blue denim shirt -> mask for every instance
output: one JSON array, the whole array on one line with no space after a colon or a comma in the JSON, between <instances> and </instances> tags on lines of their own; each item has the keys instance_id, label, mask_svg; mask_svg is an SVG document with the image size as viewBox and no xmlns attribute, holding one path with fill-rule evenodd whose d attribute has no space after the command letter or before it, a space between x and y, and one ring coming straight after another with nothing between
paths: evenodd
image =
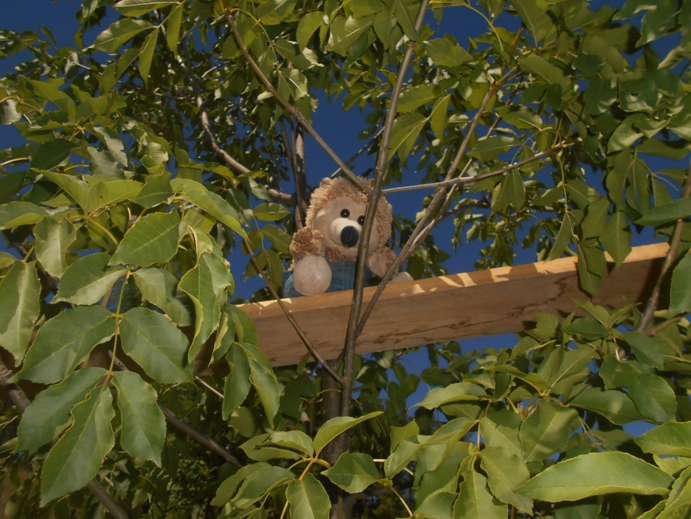
<instances>
[{"instance_id":1,"label":"blue denim shirt","mask_svg":"<svg viewBox=\"0 0 691 519\"><path fill-rule=\"evenodd\" d=\"M335 292L345 290L352 290L354 286L354 282L356 267L356 261L341 261L337 262L328 262L332 272L332 280L327 292ZM299 297L303 295L296 290L293 284L293 271L283 271L283 297L288 298ZM367 268L365 281L368 285L374 274Z\"/></svg>"}]
</instances>

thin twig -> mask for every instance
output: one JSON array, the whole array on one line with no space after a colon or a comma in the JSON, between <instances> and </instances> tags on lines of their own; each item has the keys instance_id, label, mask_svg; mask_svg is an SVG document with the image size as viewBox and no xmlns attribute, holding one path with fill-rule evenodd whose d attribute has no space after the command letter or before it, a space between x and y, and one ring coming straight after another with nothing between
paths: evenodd
<instances>
[{"instance_id":1,"label":"thin twig","mask_svg":"<svg viewBox=\"0 0 691 519\"><path fill-rule=\"evenodd\" d=\"M17 385L8 381L12 373L0 359L0 386L5 390L12 401L22 414L31 402L21 388ZM93 478L86 486L97 498L115 519L128 519L129 515L117 503L103 487Z\"/></svg>"},{"instance_id":2,"label":"thin twig","mask_svg":"<svg viewBox=\"0 0 691 519\"><path fill-rule=\"evenodd\" d=\"M383 132L385 128L381 127L376 133L369 142L368 142L350 158L345 162L348 167L351 167L354 162L366 151L372 147L376 142L379 137ZM334 178L343 171L338 167L330 176L330 178Z\"/></svg>"},{"instance_id":3,"label":"thin twig","mask_svg":"<svg viewBox=\"0 0 691 519\"><path fill-rule=\"evenodd\" d=\"M352 396L355 348L356 341L366 275L370 236L373 228L378 204L382 191L381 186L383 178L387 170L389 161L388 153L400 94L405 80L405 76L415 48L415 41L409 41L398 70L397 80L392 92L383 129L381 142L375 172L373 191L370 197L361 234L358 252L353 297L344 350L343 387L341 398L341 415L346 416L350 414ZM416 32L420 31L431 0L423 0L419 10L415 25Z\"/></svg>"},{"instance_id":4,"label":"thin twig","mask_svg":"<svg viewBox=\"0 0 691 519\"><path fill-rule=\"evenodd\" d=\"M217 396L222 400L224 400L224 395L207 383L200 377L196 375L195 374L195 379L206 388Z\"/></svg>"},{"instance_id":5,"label":"thin twig","mask_svg":"<svg viewBox=\"0 0 691 519\"><path fill-rule=\"evenodd\" d=\"M168 421L170 423L181 431L212 451L216 453L230 463L238 467L243 467L242 463L219 444L207 436L201 433L178 417L169 409L161 403L157 403L159 407Z\"/></svg>"},{"instance_id":6,"label":"thin twig","mask_svg":"<svg viewBox=\"0 0 691 519\"><path fill-rule=\"evenodd\" d=\"M245 247L249 254L251 263L260 275L266 284L272 296L277 302L284 313L286 318L295 330L298 335L309 352L317 362L321 363L324 369L336 380L343 386L343 380L321 355L312 344L301 327L287 308L282 300L261 268L254 254L248 241L245 239Z\"/></svg>"},{"instance_id":7,"label":"thin twig","mask_svg":"<svg viewBox=\"0 0 691 519\"><path fill-rule=\"evenodd\" d=\"M662 267L644 311L636 331L643 332L653 320L654 314L658 307L661 290L669 271L676 262L684 227L684 219L679 219L676 223L670 243L670 247L666 256ZM691 196L691 168L690 166L687 176L682 196L683 199Z\"/></svg>"},{"instance_id":8,"label":"thin twig","mask_svg":"<svg viewBox=\"0 0 691 519\"><path fill-rule=\"evenodd\" d=\"M372 191L359 177L354 174L314 129L301 112L301 111L292 105L284 98L279 93L262 71L249 52L237 27L234 17L226 4L225 0L220 0L221 5L225 13L228 22L234 35L236 42L242 53L260 80L268 90L274 97L306 130L338 165L349 178L353 182L361 189L371 195Z\"/></svg>"},{"instance_id":9,"label":"thin twig","mask_svg":"<svg viewBox=\"0 0 691 519\"><path fill-rule=\"evenodd\" d=\"M530 157L503 167L477 176L453 178L452 179L438 182L408 186L403 186L385 189L381 192L386 195L394 193L418 190L452 186L452 185L473 183L484 179L503 174L520 167L526 164L546 157L563 148L571 146L575 143L570 139L567 139L542 152L540 152Z\"/></svg>"}]
</instances>

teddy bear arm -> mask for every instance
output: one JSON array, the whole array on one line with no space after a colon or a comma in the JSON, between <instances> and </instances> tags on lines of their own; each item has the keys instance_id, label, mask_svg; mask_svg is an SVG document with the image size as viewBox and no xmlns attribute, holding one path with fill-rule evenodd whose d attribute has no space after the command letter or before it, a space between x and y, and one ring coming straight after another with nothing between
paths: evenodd
<instances>
[{"instance_id":1,"label":"teddy bear arm","mask_svg":"<svg viewBox=\"0 0 691 519\"><path fill-rule=\"evenodd\" d=\"M320 231L305 227L296 232L293 237L290 246L290 252L295 262L296 262L309 255L323 256L324 252L323 236Z\"/></svg>"},{"instance_id":2,"label":"teddy bear arm","mask_svg":"<svg viewBox=\"0 0 691 519\"><path fill-rule=\"evenodd\" d=\"M368 266L373 273L379 277L383 277L390 267L394 262L396 258L396 254L388 247L380 247L371 252L368 256Z\"/></svg>"}]
</instances>

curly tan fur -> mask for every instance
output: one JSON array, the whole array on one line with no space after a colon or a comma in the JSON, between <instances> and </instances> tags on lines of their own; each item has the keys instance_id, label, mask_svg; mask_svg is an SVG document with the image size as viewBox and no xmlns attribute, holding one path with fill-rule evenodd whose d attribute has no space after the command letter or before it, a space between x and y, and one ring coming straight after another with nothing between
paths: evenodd
<instances>
[{"instance_id":1,"label":"curly tan fur","mask_svg":"<svg viewBox=\"0 0 691 519\"><path fill-rule=\"evenodd\" d=\"M346 178L328 179L322 181L317 189L313 192L306 216L306 226L294 235L290 247L290 251L293 257L292 269L296 262L310 254L321 255L325 254L330 262L344 261L353 261L338 250L323 246L321 232L312 229L315 215L330 202L339 198L346 197L366 206L369 202L369 195L359 189ZM382 197L378 202L375 220L375 225L379 237L377 245L368 255L368 265L374 274L381 277L395 260L395 253L386 245L391 235L392 215L392 208L388 201ZM368 185L373 186L373 180L364 180Z\"/></svg>"}]
</instances>

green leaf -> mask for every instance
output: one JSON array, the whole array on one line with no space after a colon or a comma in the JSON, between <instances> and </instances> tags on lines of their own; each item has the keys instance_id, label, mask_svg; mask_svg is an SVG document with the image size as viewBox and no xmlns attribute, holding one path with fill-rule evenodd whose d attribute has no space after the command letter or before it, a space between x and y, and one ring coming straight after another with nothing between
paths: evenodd
<instances>
[{"instance_id":1,"label":"green leaf","mask_svg":"<svg viewBox=\"0 0 691 519\"><path fill-rule=\"evenodd\" d=\"M600 240L607 251L615 261L615 266L619 267L630 253L632 249L631 244L632 235L624 212L619 210L606 222L604 233L600 236Z\"/></svg>"},{"instance_id":2,"label":"green leaf","mask_svg":"<svg viewBox=\"0 0 691 519\"><path fill-rule=\"evenodd\" d=\"M635 405L631 399L623 392L614 390L604 391L600 388L590 388L578 394L574 399L568 403L572 406L582 408L599 414L605 417L613 423L617 425L623 425L633 421L642 420L643 416L638 412Z\"/></svg>"},{"instance_id":3,"label":"green leaf","mask_svg":"<svg viewBox=\"0 0 691 519\"><path fill-rule=\"evenodd\" d=\"M634 440L641 448L644 452L654 454L660 456L674 456L691 457L691 422L684 422L680 423L670 422L658 426L648 431Z\"/></svg>"},{"instance_id":4,"label":"green leaf","mask_svg":"<svg viewBox=\"0 0 691 519\"><path fill-rule=\"evenodd\" d=\"M321 27L324 22L324 12L309 12L301 18L296 31L296 40L301 51L306 47L315 31Z\"/></svg>"},{"instance_id":5,"label":"green leaf","mask_svg":"<svg viewBox=\"0 0 691 519\"><path fill-rule=\"evenodd\" d=\"M567 248L573 237L573 230L570 216L565 214L561 225L560 230L552 248L546 260L549 261L559 258Z\"/></svg>"},{"instance_id":6,"label":"green leaf","mask_svg":"<svg viewBox=\"0 0 691 519\"><path fill-rule=\"evenodd\" d=\"M508 512L508 507L495 499L487 488L487 478L471 469L463 473L464 480L461 484L457 499L454 505L454 519L506 519Z\"/></svg>"},{"instance_id":7,"label":"green leaf","mask_svg":"<svg viewBox=\"0 0 691 519\"><path fill-rule=\"evenodd\" d=\"M347 453L342 454L335 465L322 473L334 484L351 494L363 492L367 488L381 478L378 470L371 456L364 453Z\"/></svg>"},{"instance_id":8,"label":"green leaf","mask_svg":"<svg viewBox=\"0 0 691 519\"><path fill-rule=\"evenodd\" d=\"M687 218L691 215L691 198L681 198L675 201L652 208L647 214L640 218L634 222L640 225L655 226L661 225Z\"/></svg>"},{"instance_id":9,"label":"green leaf","mask_svg":"<svg viewBox=\"0 0 691 519\"><path fill-rule=\"evenodd\" d=\"M277 203L263 203L253 209L253 215L257 218L264 221L277 221L282 219L291 214L285 207Z\"/></svg>"},{"instance_id":10,"label":"green leaf","mask_svg":"<svg viewBox=\"0 0 691 519\"><path fill-rule=\"evenodd\" d=\"M351 47L361 35L373 25L374 16L370 15L356 20L352 17L336 16L331 23L329 39L327 47L327 52L334 52L342 56L346 56Z\"/></svg>"},{"instance_id":11,"label":"green leaf","mask_svg":"<svg viewBox=\"0 0 691 519\"><path fill-rule=\"evenodd\" d=\"M41 145L32 152L30 164L31 168L42 170L48 170L60 164L68 158L74 149L78 147L77 144L62 138L58 138L47 142Z\"/></svg>"},{"instance_id":12,"label":"green leaf","mask_svg":"<svg viewBox=\"0 0 691 519\"><path fill-rule=\"evenodd\" d=\"M127 270L122 268L106 269L111 255L105 252L81 257L67 268L60 282L54 302L66 301L76 305L91 305L99 302L112 287L115 282L126 274Z\"/></svg>"},{"instance_id":13,"label":"green leaf","mask_svg":"<svg viewBox=\"0 0 691 519\"><path fill-rule=\"evenodd\" d=\"M588 247L577 244L578 257L577 268L580 288L590 295L595 296L601 280L606 268L606 260L603 251L598 247Z\"/></svg>"},{"instance_id":14,"label":"green leaf","mask_svg":"<svg viewBox=\"0 0 691 519\"><path fill-rule=\"evenodd\" d=\"M331 503L329 497L321 483L311 474L308 473L302 480L293 481L286 489L286 497L291 507L292 517L304 519L328 519L331 508Z\"/></svg>"},{"instance_id":15,"label":"green leaf","mask_svg":"<svg viewBox=\"0 0 691 519\"><path fill-rule=\"evenodd\" d=\"M223 506L234 497L242 482L255 472L263 468L270 467L266 462L259 462L242 467L234 474L223 481L219 487L210 505L219 507Z\"/></svg>"},{"instance_id":16,"label":"green leaf","mask_svg":"<svg viewBox=\"0 0 691 519\"><path fill-rule=\"evenodd\" d=\"M525 189L522 174L517 170L513 170L504 179L502 188L507 194L509 202L517 211L522 208L525 202Z\"/></svg>"},{"instance_id":17,"label":"green leaf","mask_svg":"<svg viewBox=\"0 0 691 519\"><path fill-rule=\"evenodd\" d=\"M639 361L658 369L663 369L664 365L664 360L660 350L653 338L644 335L638 332L630 331L623 334L626 341L631 347Z\"/></svg>"},{"instance_id":18,"label":"green leaf","mask_svg":"<svg viewBox=\"0 0 691 519\"><path fill-rule=\"evenodd\" d=\"M148 267L134 272L133 276L138 287L142 294L142 297L162 310L176 323L181 326L187 326L192 323L188 310L180 300L175 297L175 292L178 285L178 279L172 274L168 270L154 267Z\"/></svg>"},{"instance_id":19,"label":"green leaf","mask_svg":"<svg viewBox=\"0 0 691 519\"><path fill-rule=\"evenodd\" d=\"M275 374L268 359L264 353L255 346L248 343L243 343L242 345L248 360L250 371L249 381L255 389L265 410L269 422L273 424L273 419L278 412L280 405L280 388Z\"/></svg>"},{"instance_id":20,"label":"green leaf","mask_svg":"<svg viewBox=\"0 0 691 519\"><path fill-rule=\"evenodd\" d=\"M627 386L636 375L642 373L649 373L653 370L646 365L634 360L620 361L615 354L606 356L600 367L599 375L604 382L605 389L612 389Z\"/></svg>"},{"instance_id":21,"label":"green leaf","mask_svg":"<svg viewBox=\"0 0 691 519\"><path fill-rule=\"evenodd\" d=\"M545 11L539 7L535 0L510 0L511 5L518 13L523 21L530 30L535 39L536 43L541 41L549 32L553 27L552 21Z\"/></svg>"},{"instance_id":22,"label":"green leaf","mask_svg":"<svg viewBox=\"0 0 691 519\"><path fill-rule=\"evenodd\" d=\"M114 315L109 311L99 306L83 306L67 310L50 319L40 328L32 345L27 354L22 370L14 377L18 380L26 379L45 384L55 383L64 379L86 358L95 346L110 339L117 330Z\"/></svg>"},{"instance_id":23,"label":"green leaf","mask_svg":"<svg viewBox=\"0 0 691 519\"><path fill-rule=\"evenodd\" d=\"M0 283L0 346L12 354L17 365L21 363L29 343L34 325L39 315L40 309L40 296L41 288L37 275L34 262L26 264L17 261Z\"/></svg>"},{"instance_id":24,"label":"green leaf","mask_svg":"<svg viewBox=\"0 0 691 519\"><path fill-rule=\"evenodd\" d=\"M570 88L570 81L561 69L552 64L544 58L534 55L519 59L519 66L523 71L544 79L547 83L559 85L566 90Z\"/></svg>"},{"instance_id":25,"label":"green leaf","mask_svg":"<svg viewBox=\"0 0 691 519\"><path fill-rule=\"evenodd\" d=\"M245 238L247 238L247 234L239 223L237 214L230 204L222 198L211 191L207 190L205 186L197 182L187 179L182 179L178 178L171 181L172 188L177 192L179 197L197 206Z\"/></svg>"},{"instance_id":26,"label":"green leaf","mask_svg":"<svg viewBox=\"0 0 691 519\"><path fill-rule=\"evenodd\" d=\"M146 215L139 219L126 233L110 261L108 265L120 264L132 264L143 267L149 266L153 263L162 263L171 260L177 252L179 235L178 227L180 222L179 214L174 211L170 213L155 213Z\"/></svg>"},{"instance_id":27,"label":"green leaf","mask_svg":"<svg viewBox=\"0 0 691 519\"><path fill-rule=\"evenodd\" d=\"M545 400L540 400L535 411L525 419L521 426L519 434L525 455L526 461L535 461L544 460L556 452L560 452L566 448L571 430L571 424L577 418L578 414L575 410L561 407L553 402Z\"/></svg>"},{"instance_id":28,"label":"green leaf","mask_svg":"<svg viewBox=\"0 0 691 519\"><path fill-rule=\"evenodd\" d=\"M77 234L74 226L70 221L66 219L59 221L49 217L38 222L34 229L34 235L36 242L36 255L38 260L45 271L53 277L60 278L67 267L67 260L66 255L69 245L75 241Z\"/></svg>"},{"instance_id":29,"label":"green leaf","mask_svg":"<svg viewBox=\"0 0 691 519\"><path fill-rule=\"evenodd\" d=\"M426 41L426 50L428 55L437 67L454 68L472 60L472 56L458 44L446 38L440 38Z\"/></svg>"},{"instance_id":30,"label":"green leaf","mask_svg":"<svg viewBox=\"0 0 691 519\"><path fill-rule=\"evenodd\" d=\"M245 401L250 389L250 383L249 362L246 354L243 348L236 344L231 347L226 357L230 370L225 382L223 406L223 420L227 420L230 415Z\"/></svg>"},{"instance_id":31,"label":"green leaf","mask_svg":"<svg viewBox=\"0 0 691 519\"><path fill-rule=\"evenodd\" d=\"M438 85L430 84L424 84L410 87L402 91L399 97L397 108L397 112L402 113L411 112L422 106L433 102L439 97L441 90Z\"/></svg>"},{"instance_id":32,"label":"green leaf","mask_svg":"<svg viewBox=\"0 0 691 519\"><path fill-rule=\"evenodd\" d=\"M147 84L149 80L149 74L151 65L156 47L159 32L156 28L145 39L140 51L138 65L138 69L143 80Z\"/></svg>"},{"instance_id":33,"label":"green leaf","mask_svg":"<svg viewBox=\"0 0 691 519\"><path fill-rule=\"evenodd\" d=\"M447 95L436 100L430 116L431 120L431 128L436 138L441 140L444 136L444 131L448 122L447 110L451 96Z\"/></svg>"},{"instance_id":34,"label":"green leaf","mask_svg":"<svg viewBox=\"0 0 691 519\"><path fill-rule=\"evenodd\" d=\"M523 451L519 436L519 431L522 420L516 413L505 411L495 412L483 417L479 424L479 432L487 447L493 447L501 448L506 452L523 458Z\"/></svg>"},{"instance_id":35,"label":"green leaf","mask_svg":"<svg viewBox=\"0 0 691 519\"><path fill-rule=\"evenodd\" d=\"M297 430L291 431L279 431L271 433L264 443L261 445L274 445L289 449L295 450L307 456L312 456L314 452L312 440L307 434Z\"/></svg>"},{"instance_id":36,"label":"green leaf","mask_svg":"<svg viewBox=\"0 0 691 519\"><path fill-rule=\"evenodd\" d=\"M516 494L515 490L529 480L530 474L522 459L501 447L487 447L480 452L482 469L487 473L490 491L501 502L513 505L520 511L532 515L533 507L533 500L524 496Z\"/></svg>"},{"instance_id":37,"label":"green leaf","mask_svg":"<svg viewBox=\"0 0 691 519\"><path fill-rule=\"evenodd\" d=\"M185 335L170 321L163 315L146 308L132 308L124 314L120 326L120 332L123 348L126 354L136 361L152 379L162 383L171 383L192 381L191 368L186 361L188 341Z\"/></svg>"},{"instance_id":38,"label":"green leaf","mask_svg":"<svg viewBox=\"0 0 691 519\"><path fill-rule=\"evenodd\" d=\"M136 373L132 372L114 372L113 377L113 383L118 391L118 406L122 418L121 441L123 447L131 457L153 461L157 466L161 467L161 452L165 438L166 430L165 418L156 401L157 397L157 392Z\"/></svg>"},{"instance_id":39,"label":"green leaf","mask_svg":"<svg viewBox=\"0 0 691 519\"><path fill-rule=\"evenodd\" d=\"M474 147L468 152L469 155L483 161L491 161L495 160L503 153L515 146L516 142L514 138L506 136L497 136L479 139Z\"/></svg>"},{"instance_id":40,"label":"green leaf","mask_svg":"<svg viewBox=\"0 0 691 519\"><path fill-rule=\"evenodd\" d=\"M691 312L691 252L687 252L685 256L681 259L674 269L672 276L670 294L670 306L669 310L672 315Z\"/></svg>"},{"instance_id":41,"label":"green leaf","mask_svg":"<svg viewBox=\"0 0 691 519\"><path fill-rule=\"evenodd\" d=\"M82 207L86 207L88 188L89 190L88 184L74 176L65 174L45 171L41 171L41 173L65 191L76 203Z\"/></svg>"},{"instance_id":42,"label":"green leaf","mask_svg":"<svg viewBox=\"0 0 691 519\"><path fill-rule=\"evenodd\" d=\"M122 45L141 32L153 27L150 22L143 20L122 19L112 24L108 29L98 35L95 41L94 45L96 49L106 52L115 52Z\"/></svg>"},{"instance_id":43,"label":"green leaf","mask_svg":"<svg viewBox=\"0 0 691 519\"><path fill-rule=\"evenodd\" d=\"M487 398L487 394L481 387L476 384L465 382L458 382L442 388L436 388L431 390L426 394L424 400L412 407L419 406L428 409L434 409L451 402L466 401L476 401L482 398Z\"/></svg>"},{"instance_id":44,"label":"green leaf","mask_svg":"<svg viewBox=\"0 0 691 519\"><path fill-rule=\"evenodd\" d=\"M168 17L166 39L167 45L176 57L178 53L178 45L180 38L181 27L183 19L183 15L184 11L183 6L184 4L181 3L172 9Z\"/></svg>"},{"instance_id":45,"label":"green leaf","mask_svg":"<svg viewBox=\"0 0 691 519\"><path fill-rule=\"evenodd\" d=\"M643 416L659 423L662 423L674 420L677 408L677 404L674 391L664 379L654 374L642 374L636 376L629 385L628 391L628 395L636 405L637 409Z\"/></svg>"},{"instance_id":46,"label":"green leaf","mask_svg":"<svg viewBox=\"0 0 691 519\"><path fill-rule=\"evenodd\" d=\"M534 477L517 490L520 493L546 502L575 501L593 496L620 492L647 495L666 494L673 478L661 470L629 454L618 452L605 452L603 453L590 453L562 461L548 468Z\"/></svg>"},{"instance_id":47,"label":"green leaf","mask_svg":"<svg viewBox=\"0 0 691 519\"><path fill-rule=\"evenodd\" d=\"M74 372L59 384L51 386L40 392L24 411L17 432L18 437L17 452L36 449L48 443L59 436L71 422L70 411L74 405L83 400L87 394L106 373L104 368L88 367Z\"/></svg>"},{"instance_id":48,"label":"green leaf","mask_svg":"<svg viewBox=\"0 0 691 519\"><path fill-rule=\"evenodd\" d=\"M112 428L110 423L114 416L110 390L105 386L100 386L90 392L88 399L76 405L72 410L73 422L72 426L53 447L46 458L41 475L41 507L53 500L83 487L96 476L103 459L114 446L114 438Z\"/></svg>"},{"instance_id":49,"label":"green leaf","mask_svg":"<svg viewBox=\"0 0 691 519\"><path fill-rule=\"evenodd\" d=\"M113 6L121 15L132 17L138 17L153 10L177 3L173 0L121 0Z\"/></svg>"},{"instance_id":50,"label":"green leaf","mask_svg":"<svg viewBox=\"0 0 691 519\"><path fill-rule=\"evenodd\" d=\"M235 496L231 501L232 506L241 509L245 509L258 501L269 491L291 481L295 480L295 476L285 468L273 466L262 466L257 470L250 474L241 484Z\"/></svg>"},{"instance_id":51,"label":"green leaf","mask_svg":"<svg viewBox=\"0 0 691 519\"><path fill-rule=\"evenodd\" d=\"M405 161L422 129L427 122L427 118L419 112L404 113L394 120L388 155L389 160L397 152L401 161Z\"/></svg>"},{"instance_id":52,"label":"green leaf","mask_svg":"<svg viewBox=\"0 0 691 519\"><path fill-rule=\"evenodd\" d=\"M23 225L27 225L39 222L48 214L46 210L29 202L11 202L7 204L0 205L0 230L8 229Z\"/></svg>"},{"instance_id":53,"label":"green leaf","mask_svg":"<svg viewBox=\"0 0 691 519\"><path fill-rule=\"evenodd\" d=\"M160 175L149 175L144 186L133 199L135 203L149 209L164 202L174 195L170 180L170 173L164 172Z\"/></svg>"},{"instance_id":54,"label":"green leaf","mask_svg":"<svg viewBox=\"0 0 691 519\"><path fill-rule=\"evenodd\" d=\"M357 418L349 417L337 417L329 420L323 424L315 436L313 444L317 457L325 446L342 433L358 424L380 415L384 413L381 411L375 411Z\"/></svg>"},{"instance_id":55,"label":"green leaf","mask_svg":"<svg viewBox=\"0 0 691 519\"><path fill-rule=\"evenodd\" d=\"M134 199L144 186L140 183L132 180L125 180L120 179L104 182L97 182L91 185L87 194L85 205L85 209L89 212L93 212L106 206Z\"/></svg>"},{"instance_id":56,"label":"green leaf","mask_svg":"<svg viewBox=\"0 0 691 519\"><path fill-rule=\"evenodd\" d=\"M220 319L221 304L226 288L232 287L232 279L226 263L223 259L213 254L208 253L201 256L196 267L188 271L182 278L179 284L179 288L191 297L195 310L195 335L187 357L191 363L200 350L201 346L210 336L218 326Z\"/></svg>"}]
</instances>

